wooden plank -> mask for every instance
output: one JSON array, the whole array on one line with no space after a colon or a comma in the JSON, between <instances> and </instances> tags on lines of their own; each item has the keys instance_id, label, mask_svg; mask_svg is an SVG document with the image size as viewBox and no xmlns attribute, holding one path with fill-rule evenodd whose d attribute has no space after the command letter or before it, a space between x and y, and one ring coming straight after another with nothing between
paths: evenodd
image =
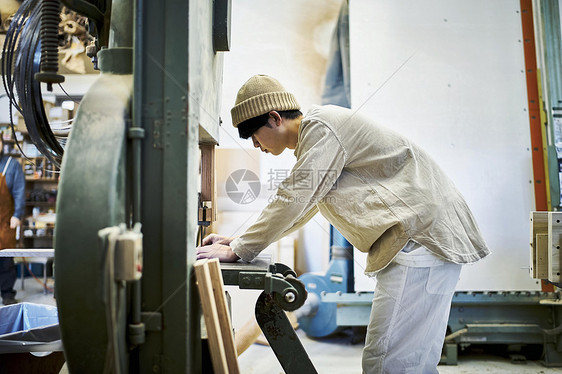
<instances>
[{"instance_id":1,"label":"wooden plank","mask_svg":"<svg viewBox=\"0 0 562 374\"><path fill-rule=\"evenodd\" d=\"M215 373L228 373L228 367L224 345L220 328L219 315L213 291L213 285L208 264L208 260L198 260L193 264L197 280L197 284L200 296L207 332L209 346L213 368Z\"/></svg>"},{"instance_id":2,"label":"wooden plank","mask_svg":"<svg viewBox=\"0 0 562 374\"><path fill-rule=\"evenodd\" d=\"M530 276L535 279L542 279L537 276L537 244L536 242L537 234L548 234L548 212L540 211L535 211L530 213Z\"/></svg>"},{"instance_id":3,"label":"wooden plank","mask_svg":"<svg viewBox=\"0 0 562 374\"><path fill-rule=\"evenodd\" d=\"M539 279L548 279L549 276L548 271L549 267L548 256L548 234L537 234L536 237L536 277Z\"/></svg>"},{"instance_id":4,"label":"wooden plank","mask_svg":"<svg viewBox=\"0 0 562 374\"><path fill-rule=\"evenodd\" d=\"M216 373L222 373L239 374L239 368L230 319L223 285L223 281L218 259L209 259L199 260L194 263L194 267L204 315L207 334L213 367Z\"/></svg>"},{"instance_id":5,"label":"wooden plank","mask_svg":"<svg viewBox=\"0 0 562 374\"><path fill-rule=\"evenodd\" d=\"M217 200L215 156L215 144L200 144L201 160L201 200L204 202L211 202L205 206L207 206L207 215L206 220L210 222L211 224L208 231L213 232L213 222L216 221L217 211ZM200 216L199 220L202 220ZM201 215L201 208L200 213Z\"/></svg>"},{"instance_id":6,"label":"wooden plank","mask_svg":"<svg viewBox=\"0 0 562 374\"><path fill-rule=\"evenodd\" d=\"M204 201L214 201L215 199L215 144L200 144L201 158L201 199Z\"/></svg>"},{"instance_id":7,"label":"wooden plank","mask_svg":"<svg viewBox=\"0 0 562 374\"><path fill-rule=\"evenodd\" d=\"M561 279L560 274L560 248L562 244L562 212L548 212L548 260L549 264L548 271L548 281L559 283Z\"/></svg>"},{"instance_id":8,"label":"wooden plank","mask_svg":"<svg viewBox=\"0 0 562 374\"><path fill-rule=\"evenodd\" d=\"M223 280L218 259L215 258L208 261L208 265L211 278L213 282L213 290L215 301L217 307L220 326L220 330L222 334L222 339L225 349L228 368L230 374L239 374L239 369L236 348L234 342L233 332L227 305L224 288L223 287Z\"/></svg>"}]
</instances>

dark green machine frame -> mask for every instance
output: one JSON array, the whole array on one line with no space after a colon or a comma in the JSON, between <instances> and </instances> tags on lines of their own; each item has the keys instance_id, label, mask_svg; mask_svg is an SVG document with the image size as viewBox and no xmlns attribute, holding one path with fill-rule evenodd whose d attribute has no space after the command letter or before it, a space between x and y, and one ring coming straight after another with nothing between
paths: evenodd
<instances>
[{"instance_id":1,"label":"dark green machine frame","mask_svg":"<svg viewBox=\"0 0 562 374\"><path fill-rule=\"evenodd\" d=\"M79 108L63 161L57 210L57 221L55 237L56 295L66 360L70 371L100 373L109 368L116 372L139 372L200 373L201 369L200 311L192 273L197 227L197 209L198 147L201 142L217 144L223 57L216 50L224 47L227 34L215 35L228 24L223 21L213 33L213 6L222 8L221 14L229 14L230 1L181 0L113 0L107 47L98 52L101 75L85 96ZM122 224L130 228L139 221L142 225L144 267L142 281L116 282L108 286L103 277L109 240L102 230ZM105 327L109 324L114 326L115 336ZM105 361L111 351L116 361Z\"/></svg>"},{"instance_id":2,"label":"dark green machine frame","mask_svg":"<svg viewBox=\"0 0 562 374\"><path fill-rule=\"evenodd\" d=\"M103 17L96 12L96 24L109 44L97 52L101 75L83 98L65 151L57 205L57 223L55 236L56 296L66 361L70 372L85 373L121 373L132 372L201 373L211 362L203 352L200 327L201 313L193 275L198 216L199 144L217 144L218 137L222 59L220 52L229 49L230 0L153 1L113 0ZM283 310L297 309L306 299L305 287L292 270L281 264L254 263L225 264L222 269L226 285L237 285L242 289L264 289L255 308L257 320L286 373L317 373ZM115 280L115 256L122 233L142 235L144 265L141 280ZM65 4L82 9L86 2L66 0Z\"/></svg>"}]
</instances>

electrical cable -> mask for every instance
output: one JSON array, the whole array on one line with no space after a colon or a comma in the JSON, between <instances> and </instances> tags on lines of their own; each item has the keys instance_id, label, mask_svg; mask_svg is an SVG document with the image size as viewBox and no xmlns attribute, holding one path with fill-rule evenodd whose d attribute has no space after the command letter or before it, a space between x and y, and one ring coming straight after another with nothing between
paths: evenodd
<instances>
[{"instance_id":1,"label":"electrical cable","mask_svg":"<svg viewBox=\"0 0 562 374\"><path fill-rule=\"evenodd\" d=\"M9 114L12 133L15 139L15 126L13 118L13 107L17 110L23 118L31 139L39 151L59 168L65 150L53 132L46 115L42 99L41 84L33 78L40 71L41 57L41 42L40 31L41 17L39 0L24 0L13 19L7 32L2 52L3 56L1 68L3 85L10 102ZM16 138L16 143L23 156L27 158L19 143Z\"/></svg>"},{"instance_id":2,"label":"electrical cable","mask_svg":"<svg viewBox=\"0 0 562 374\"><path fill-rule=\"evenodd\" d=\"M60 83L58 85L61 90L65 93L67 97L75 103L78 104L80 104L80 102L75 100L75 99L71 97L68 93L63 87Z\"/></svg>"}]
</instances>

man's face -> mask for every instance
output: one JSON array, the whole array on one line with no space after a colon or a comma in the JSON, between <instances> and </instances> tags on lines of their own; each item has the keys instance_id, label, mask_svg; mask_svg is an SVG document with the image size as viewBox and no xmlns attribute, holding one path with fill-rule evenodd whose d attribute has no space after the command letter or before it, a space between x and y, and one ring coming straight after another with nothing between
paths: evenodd
<instances>
[{"instance_id":1,"label":"man's face","mask_svg":"<svg viewBox=\"0 0 562 374\"><path fill-rule=\"evenodd\" d=\"M283 140L282 127L271 117L268 122L270 126L266 125L259 128L251 137L255 147L266 153L270 153L274 155L278 155L282 153L285 149L287 147Z\"/></svg>"}]
</instances>

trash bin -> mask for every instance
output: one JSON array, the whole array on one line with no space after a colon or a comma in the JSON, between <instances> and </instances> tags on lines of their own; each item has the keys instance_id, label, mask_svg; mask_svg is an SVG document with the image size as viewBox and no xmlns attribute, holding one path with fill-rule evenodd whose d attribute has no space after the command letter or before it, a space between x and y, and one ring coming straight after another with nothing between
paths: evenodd
<instances>
[{"instance_id":1,"label":"trash bin","mask_svg":"<svg viewBox=\"0 0 562 374\"><path fill-rule=\"evenodd\" d=\"M7 373L48 373L58 374L64 363L63 347L60 333L57 308L53 306L29 303L21 303L0 307L0 368Z\"/></svg>"}]
</instances>

